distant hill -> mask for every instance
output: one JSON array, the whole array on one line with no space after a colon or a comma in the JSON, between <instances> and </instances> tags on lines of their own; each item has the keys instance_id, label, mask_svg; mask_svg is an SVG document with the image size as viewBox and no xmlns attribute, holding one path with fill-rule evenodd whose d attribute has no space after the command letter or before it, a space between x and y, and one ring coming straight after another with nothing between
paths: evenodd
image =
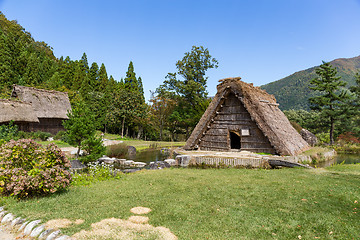
<instances>
[{"instance_id":1,"label":"distant hill","mask_svg":"<svg viewBox=\"0 0 360 240\"><path fill-rule=\"evenodd\" d=\"M266 90L269 93L275 95L277 102L281 105L279 106L282 110L295 109L309 109L308 98L314 96L314 94L309 88L309 81L317 76L315 70L318 66L301 71L297 72L289 76L274 82L261 86L261 88ZM331 61L331 65L337 68L339 77L340 75L342 80L348 83L347 87L354 85L355 83L354 75L360 71L360 56L352 58L341 58Z\"/></svg>"}]
</instances>

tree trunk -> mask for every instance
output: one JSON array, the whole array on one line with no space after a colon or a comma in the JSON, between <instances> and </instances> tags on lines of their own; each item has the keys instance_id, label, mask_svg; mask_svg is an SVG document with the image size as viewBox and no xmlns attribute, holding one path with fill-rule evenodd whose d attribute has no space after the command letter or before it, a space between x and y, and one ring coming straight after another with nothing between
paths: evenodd
<instances>
[{"instance_id":1,"label":"tree trunk","mask_svg":"<svg viewBox=\"0 0 360 240\"><path fill-rule=\"evenodd\" d=\"M330 130L330 145L333 145L334 143L333 135L334 129L334 121L333 117L330 117L330 125L331 123Z\"/></svg>"},{"instance_id":2,"label":"tree trunk","mask_svg":"<svg viewBox=\"0 0 360 240\"><path fill-rule=\"evenodd\" d=\"M137 135L137 139L140 139L143 131L143 127L141 126L139 126L139 130Z\"/></svg>"},{"instance_id":3,"label":"tree trunk","mask_svg":"<svg viewBox=\"0 0 360 240\"><path fill-rule=\"evenodd\" d=\"M122 125L121 132L121 136L123 139L124 135L124 127L125 121L125 117L123 117Z\"/></svg>"},{"instance_id":4,"label":"tree trunk","mask_svg":"<svg viewBox=\"0 0 360 240\"><path fill-rule=\"evenodd\" d=\"M159 135L160 141L162 141L162 137L163 127L163 122L161 119L160 124L160 131Z\"/></svg>"}]
</instances>

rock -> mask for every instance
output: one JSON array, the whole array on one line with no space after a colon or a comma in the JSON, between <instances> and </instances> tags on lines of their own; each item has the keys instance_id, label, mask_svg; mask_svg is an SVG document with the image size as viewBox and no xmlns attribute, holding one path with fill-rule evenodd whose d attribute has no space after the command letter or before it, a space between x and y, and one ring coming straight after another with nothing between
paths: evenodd
<instances>
[{"instance_id":1,"label":"rock","mask_svg":"<svg viewBox=\"0 0 360 240\"><path fill-rule=\"evenodd\" d=\"M3 211L1 212L0 213L0 220L2 220L2 219L7 213L7 211Z\"/></svg>"},{"instance_id":2,"label":"rock","mask_svg":"<svg viewBox=\"0 0 360 240\"><path fill-rule=\"evenodd\" d=\"M318 140L316 136L312 133L306 129L302 129L300 132L301 135L304 140L311 146L315 146L318 142Z\"/></svg>"},{"instance_id":3,"label":"rock","mask_svg":"<svg viewBox=\"0 0 360 240\"><path fill-rule=\"evenodd\" d=\"M151 162L149 166L149 168L153 170L160 169L169 168L171 167L170 164L164 161L159 161L155 162Z\"/></svg>"},{"instance_id":4,"label":"rock","mask_svg":"<svg viewBox=\"0 0 360 240\"><path fill-rule=\"evenodd\" d=\"M4 211L4 207L2 207L4 206L0 207L0 212L3 211Z\"/></svg>"},{"instance_id":5,"label":"rock","mask_svg":"<svg viewBox=\"0 0 360 240\"><path fill-rule=\"evenodd\" d=\"M31 232L33 228L41 222L41 220L36 220L31 222L25 227L24 232L25 235L30 235Z\"/></svg>"},{"instance_id":6,"label":"rock","mask_svg":"<svg viewBox=\"0 0 360 240\"><path fill-rule=\"evenodd\" d=\"M29 222L27 221L23 223L20 227L18 231L19 231L19 232L23 230Z\"/></svg>"},{"instance_id":7,"label":"rock","mask_svg":"<svg viewBox=\"0 0 360 240\"><path fill-rule=\"evenodd\" d=\"M136 169L128 169L120 170L124 173L131 173L142 170L138 168L134 168Z\"/></svg>"},{"instance_id":8,"label":"rock","mask_svg":"<svg viewBox=\"0 0 360 240\"><path fill-rule=\"evenodd\" d=\"M176 160L174 159L167 159L163 161L167 163L171 166L175 166L176 164Z\"/></svg>"},{"instance_id":9,"label":"rock","mask_svg":"<svg viewBox=\"0 0 360 240\"><path fill-rule=\"evenodd\" d=\"M50 229L46 230L40 234L39 239L46 239L50 234L53 230L54 229Z\"/></svg>"},{"instance_id":10,"label":"rock","mask_svg":"<svg viewBox=\"0 0 360 240\"><path fill-rule=\"evenodd\" d=\"M128 149L128 158L130 159L134 159L136 156L136 148L133 146L129 146L127 147Z\"/></svg>"},{"instance_id":11,"label":"rock","mask_svg":"<svg viewBox=\"0 0 360 240\"><path fill-rule=\"evenodd\" d=\"M30 237L36 237L40 235L43 230L44 232L45 226L46 225L42 225L38 227L37 227L31 232Z\"/></svg>"},{"instance_id":12,"label":"rock","mask_svg":"<svg viewBox=\"0 0 360 240\"><path fill-rule=\"evenodd\" d=\"M146 166L146 163L142 162L134 162L133 164L135 167L142 168Z\"/></svg>"},{"instance_id":13,"label":"rock","mask_svg":"<svg viewBox=\"0 0 360 240\"><path fill-rule=\"evenodd\" d=\"M175 158L176 160L178 165L182 167L187 167L189 164L190 160L190 156L188 155L179 155Z\"/></svg>"},{"instance_id":14,"label":"rock","mask_svg":"<svg viewBox=\"0 0 360 240\"><path fill-rule=\"evenodd\" d=\"M2 225L3 224L13 221L11 220L14 220L14 215L12 213L8 213L8 214L4 216L4 217L1 221Z\"/></svg>"},{"instance_id":15,"label":"rock","mask_svg":"<svg viewBox=\"0 0 360 240\"><path fill-rule=\"evenodd\" d=\"M71 151L71 155L76 155L78 150L78 149ZM83 156L84 155L84 151L82 150L80 150L79 156Z\"/></svg>"},{"instance_id":16,"label":"rock","mask_svg":"<svg viewBox=\"0 0 360 240\"><path fill-rule=\"evenodd\" d=\"M124 162L126 166L130 166L134 164L134 161L132 160L128 160Z\"/></svg>"},{"instance_id":17,"label":"rock","mask_svg":"<svg viewBox=\"0 0 360 240\"><path fill-rule=\"evenodd\" d=\"M170 149L166 148L162 148L160 151L161 154L167 156L171 155L170 154Z\"/></svg>"},{"instance_id":18,"label":"rock","mask_svg":"<svg viewBox=\"0 0 360 240\"><path fill-rule=\"evenodd\" d=\"M78 170L86 168L86 165L85 165L78 160L70 160L71 165L71 169L75 169Z\"/></svg>"},{"instance_id":19,"label":"rock","mask_svg":"<svg viewBox=\"0 0 360 240\"><path fill-rule=\"evenodd\" d=\"M48 235L49 236L45 239L48 240L54 240L61 232L62 231L58 230L56 231L55 231Z\"/></svg>"},{"instance_id":20,"label":"rock","mask_svg":"<svg viewBox=\"0 0 360 240\"><path fill-rule=\"evenodd\" d=\"M47 141L54 141L54 138L53 137L49 137L48 136Z\"/></svg>"},{"instance_id":21,"label":"rock","mask_svg":"<svg viewBox=\"0 0 360 240\"><path fill-rule=\"evenodd\" d=\"M11 227L16 227L14 226L19 225L25 222L25 219L20 218L22 217L17 217L19 218L14 219L11 224Z\"/></svg>"}]
</instances>

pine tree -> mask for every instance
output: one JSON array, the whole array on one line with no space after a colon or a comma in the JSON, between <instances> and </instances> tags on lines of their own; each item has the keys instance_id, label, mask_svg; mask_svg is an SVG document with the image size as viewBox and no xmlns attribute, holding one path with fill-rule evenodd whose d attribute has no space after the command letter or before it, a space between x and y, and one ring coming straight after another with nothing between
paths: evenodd
<instances>
[{"instance_id":1,"label":"pine tree","mask_svg":"<svg viewBox=\"0 0 360 240\"><path fill-rule=\"evenodd\" d=\"M90 68L89 73L89 78L92 89L97 90L99 86L99 68L97 63L95 62L93 62Z\"/></svg>"},{"instance_id":2,"label":"pine tree","mask_svg":"<svg viewBox=\"0 0 360 240\"><path fill-rule=\"evenodd\" d=\"M100 68L99 71L99 86L98 91L102 92L106 92L108 83L109 82L107 73L104 63L102 63Z\"/></svg>"},{"instance_id":3,"label":"pine tree","mask_svg":"<svg viewBox=\"0 0 360 240\"><path fill-rule=\"evenodd\" d=\"M140 89L138 89L139 85L138 81L136 77L136 73L134 72L134 68L133 63L134 62L130 61L127 72L126 73L126 77L124 80L124 85L125 89L131 92L136 92Z\"/></svg>"},{"instance_id":4,"label":"pine tree","mask_svg":"<svg viewBox=\"0 0 360 240\"><path fill-rule=\"evenodd\" d=\"M328 122L329 131L330 139L330 144L334 144L334 132L335 124L337 120L342 113L343 109L344 101L349 98L345 91L341 91L341 87L346 86L346 82L340 81L341 77L336 76L338 71L328 63L323 61L323 63L320 67L316 69L316 73L318 76L310 81L310 89L318 92L320 95L310 98L309 97L310 106L312 110L320 112L322 116L324 121Z\"/></svg>"}]
</instances>

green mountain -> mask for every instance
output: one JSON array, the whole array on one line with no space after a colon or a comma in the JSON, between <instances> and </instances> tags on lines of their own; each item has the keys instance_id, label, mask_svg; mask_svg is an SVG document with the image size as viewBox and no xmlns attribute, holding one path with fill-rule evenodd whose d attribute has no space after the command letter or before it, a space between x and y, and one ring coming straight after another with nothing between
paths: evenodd
<instances>
[{"instance_id":1,"label":"green mountain","mask_svg":"<svg viewBox=\"0 0 360 240\"><path fill-rule=\"evenodd\" d=\"M309 88L309 81L317 76L315 70L318 66L301 71L297 72L289 76L262 86L260 87L276 97L277 101L280 105L279 107L283 110L296 109L309 109L308 98L316 95ZM341 58L331 61L331 65L337 68L339 77L340 75L342 80L348 83L347 87L353 86L355 84L355 80L354 75L358 72L360 72L360 56L352 58Z\"/></svg>"}]
</instances>

